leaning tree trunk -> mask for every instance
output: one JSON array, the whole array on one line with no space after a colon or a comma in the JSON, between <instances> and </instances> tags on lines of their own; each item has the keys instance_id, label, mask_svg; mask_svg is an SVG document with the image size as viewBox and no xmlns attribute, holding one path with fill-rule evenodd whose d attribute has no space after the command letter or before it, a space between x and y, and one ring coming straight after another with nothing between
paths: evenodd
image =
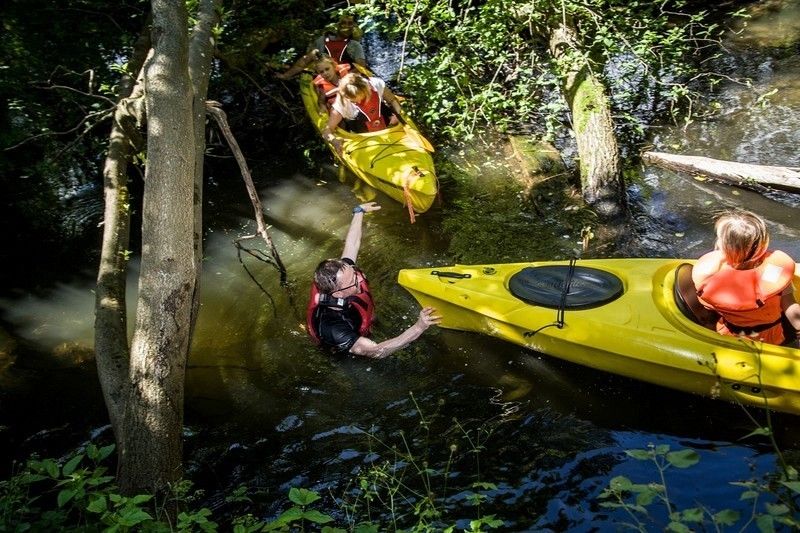
<instances>
[{"instance_id":1,"label":"leaning tree trunk","mask_svg":"<svg viewBox=\"0 0 800 533\"><path fill-rule=\"evenodd\" d=\"M195 158L193 115L193 96L188 69L188 14L183 0L152 0L154 53L145 70L147 118L147 162L143 200L142 255L136 325L131 347L130 370L131 389L127 399L123 424L125 439L119 453L118 482L123 493L159 491L182 476L182 438L185 369L190 337L190 320L195 280L194 247L194 211L193 207Z\"/></svg>"},{"instance_id":2,"label":"leaning tree trunk","mask_svg":"<svg viewBox=\"0 0 800 533\"><path fill-rule=\"evenodd\" d=\"M549 45L561 82L563 92L570 108L580 161L580 172L583 198L603 217L612 218L624 213L626 202L624 183L621 175L619 153L607 92L602 82L592 71L590 62L581 48L574 29L560 19L551 27Z\"/></svg>"},{"instance_id":3,"label":"leaning tree trunk","mask_svg":"<svg viewBox=\"0 0 800 533\"><path fill-rule=\"evenodd\" d=\"M130 218L130 201L128 189L128 168L132 145L131 127L135 128L128 104L137 98L134 88L141 93L142 85L136 85L137 75L141 69L150 47L150 20L148 16L142 34L136 44L128 64L128 73L120 80L117 106L112 123L107 154L104 166L104 195L105 205L101 256L96 288L95 319L95 349L98 374L112 427L118 444L123 440L121 419L127 390L129 357L127 332L126 289Z\"/></svg>"}]
</instances>

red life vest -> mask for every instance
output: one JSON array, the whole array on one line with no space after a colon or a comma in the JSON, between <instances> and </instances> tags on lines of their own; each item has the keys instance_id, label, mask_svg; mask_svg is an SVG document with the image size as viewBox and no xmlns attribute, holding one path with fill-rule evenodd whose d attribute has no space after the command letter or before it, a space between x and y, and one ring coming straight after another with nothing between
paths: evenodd
<instances>
[{"instance_id":1,"label":"red life vest","mask_svg":"<svg viewBox=\"0 0 800 533\"><path fill-rule=\"evenodd\" d=\"M326 99L326 102L329 108L338 93L338 86L331 83L320 75L317 75L312 81L317 87L321 89ZM350 72L350 64L344 63L342 64L337 64L336 67L337 72L340 78Z\"/></svg>"},{"instance_id":2,"label":"red life vest","mask_svg":"<svg viewBox=\"0 0 800 533\"><path fill-rule=\"evenodd\" d=\"M699 260L693 271L701 273L699 277L694 279L697 294L702 304L718 312L721 318L717 325L717 331L722 334L733 335L743 334L770 344L782 344L785 339L781 322L782 313L781 302L781 293L792 283L795 267L794 261L783 252L777 250L767 252L761 264L752 269L738 270L731 267L726 263L722 252L714 251L704 255Z\"/></svg>"},{"instance_id":3,"label":"red life vest","mask_svg":"<svg viewBox=\"0 0 800 533\"><path fill-rule=\"evenodd\" d=\"M370 96L364 103L355 103L356 108L366 117L366 127L368 132L379 131L387 128L386 122L381 112L382 96L370 85Z\"/></svg>"},{"instance_id":4,"label":"red life vest","mask_svg":"<svg viewBox=\"0 0 800 533\"><path fill-rule=\"evenodd\" d=\"M362 272L358 270L361 280L359 286L360 292L347 298L336 298L320 293L316 283L312 282L307 310L307 331L316 345L321 342L315 323L317 310L322 306L341 307L343 312L356 311L360 317L361 323L358 332L360 336L369 336L374 319L374 304L367 281Z\"/></svg>"},{"instance_id":5,"label":"red life vest","mask_svg":"<svg viewBox=\"0 0 800 533\"><path fill-rule=\"evenodd\" d=\"M349 43L350 39L337 39L336 37L326 36L325 39L324 44L329 56L333 58L338 63L342 63L344 58L347 46Z\"/></svg>"}]
</instances>

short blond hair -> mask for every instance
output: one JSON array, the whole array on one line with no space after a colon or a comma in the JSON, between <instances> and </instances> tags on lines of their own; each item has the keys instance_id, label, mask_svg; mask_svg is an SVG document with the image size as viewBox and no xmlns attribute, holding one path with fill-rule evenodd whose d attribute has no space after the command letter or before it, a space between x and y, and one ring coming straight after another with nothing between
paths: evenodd
<instances>
[{"instance_id":1,"label":"short blond hair","mask_svg":"<svg viewBox=\"0 0 800 533\"><path fill-rule=\"evenodd\" d=\"M369 97L370 93L370 87L367 79L359 73L352 72L344 76L340 81L338 86L339 94L343 97L353 101L359 101Z\"/></svg>"},{"instance_id":2,"label":"short blond hair","mask_svg":"<svg viewBox=\"0 0 800 533\"><path fill-rule=\"evenodd\" d=\"M730 210L719 214L715 219L716 248L722 252L725 257L726 262L735 267L741 266L750 263L755 263L749 267L756 265L766 252L769 244L769 238L765 221L757 214L744 210Z\"/></svg>"},{"instance_id":3,"label":"short blond hair","mask_svg":"<svg viewBox=\"0 0 800 533\"><path fill-rule=\"evenodd\" d=\"M326 64L330 64L335 70L338 64L332 57L325 55L321 55L317 60L314 65L315 72L319 65Z\"/></svg>"}]
</instances>

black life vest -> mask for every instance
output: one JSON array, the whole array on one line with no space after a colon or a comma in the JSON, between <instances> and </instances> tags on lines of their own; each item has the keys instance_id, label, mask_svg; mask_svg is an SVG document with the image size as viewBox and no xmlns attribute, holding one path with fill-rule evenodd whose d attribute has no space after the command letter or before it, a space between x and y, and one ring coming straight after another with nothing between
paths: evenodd
<instances>
[{"instance_id":1,"label":"black life vest","mask_svg":"<svg viewBox=\"0 0 800 533\"><path fill-rule=\"evenodd\" d=\"M360 324L358 332L360 336L369 336L374 318L374 304L367 281L362 272L358 270L361 279L359 287L360 292L347 298L336 298L320 292L316 283L312 281L307 312L307 330L315 344L320 344L321 340L316 325L318 318L319 310L323 307L340 307L346 313L355 311L360 318Z\"/></svg>"}]
</instances>

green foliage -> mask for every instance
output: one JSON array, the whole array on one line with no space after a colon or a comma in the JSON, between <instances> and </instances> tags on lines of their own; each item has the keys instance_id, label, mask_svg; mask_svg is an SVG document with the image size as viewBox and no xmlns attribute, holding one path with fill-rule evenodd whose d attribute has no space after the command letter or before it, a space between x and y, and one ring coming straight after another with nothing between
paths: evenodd
<instances>
[{"instance_id":1,"label":"green foliage","mask_svg":"<svg viewBox=\"0 0 800 533\"><path fill-rule=\"evenodd\" d=\"M209 532L217 530L217 524L209 520L212 511L206 509L179 512L175 525L166 522L164 508L159 506L152 495L122 496L117 491L113 476L107 475L107 468L101 464L113 453L114 445L98 447L90 443L85 450L72 456L62 464L58 460L30 458L10 479L0 482L0 531L104 531L109 533L136 530L152 531ZM173 497L182 498L181 491L185 491L187 485L181 484Z\"/></svg>"},{"instance_id":2,"label":"green foliage","mask_svg":"<svg viewBox=\"0 0 800 533\"><path fill-rule=\"evenodd\" d=\"M625 525L640 531L648 531L653 528L648 525L656 522L651 504L662 504L669 522L663 528L668 531L687 532L705 528L709 526L718 531L725 527L738 526L744 531L750 523L755 523L760 531L773 531L777 525L800 527L800 516L797 512L800 501L800 485L795 481L781 480L777 482L758 483L751 481L730 483L744 489L739 499L752 501L752 514L744 523L741 513L730 508L714 512L701 505L679 510L670 499L665 474L671 468L687 469L699 463L700 455L693 449L671 451L668 445L651 445L646 449L625 450L625 454L633 459L652 462L658 474L658 481L641 484L636 483L624 476L617 476L610 480L608 487L600 494L601 506L608 509L624 511L634 521ZM778 503L764 501L759 512L759 500L778 498Z\"/></svg>"},{"instance_id":3,"label":"green foliage","mask_svg":"<svg viewBox=\"0 0 800 533\"><path fill-rule=\"evenodd\" d=\"M488 125L502 132L532 131L552 138L564 120L565 103L559 93L559 69L547 53L551 30L564 18L576 27L580 41L571 53L583 56L611 89L617 116L628 123L626 129L634 135L642 136L642 104L651 100L656 112L688 110L699 95L689 80L716 80L715 76L701 71L700 62L716 52L715 44L722 28L706 20L707 12L688 13L686 1L676 0L661 3L611 0L520 2L513 0L455 3L444 0L378 0L362 8L390 38L403 41L410 60L397 76L417 107L414 115L436 132L450 138L470 140Z\"/></svg>"}]
</instances>

